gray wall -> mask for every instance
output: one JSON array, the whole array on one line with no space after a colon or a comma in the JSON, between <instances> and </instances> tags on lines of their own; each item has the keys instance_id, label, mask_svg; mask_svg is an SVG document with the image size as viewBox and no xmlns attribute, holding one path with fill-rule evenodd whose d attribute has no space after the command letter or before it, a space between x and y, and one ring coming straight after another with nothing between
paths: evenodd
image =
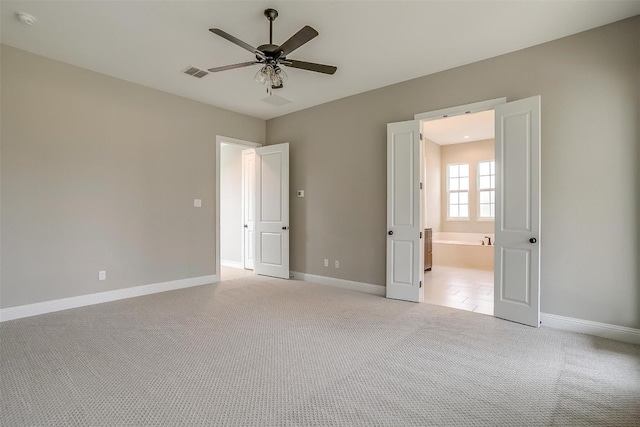
<instances>
[{"instance_id":1,"label":"gray wall","mask_svg":"<svg viewBox=\"0 0 640 427\"><path fill-rule=\"evenodd\" d=\"M640 161L638 124L640 120L640 16L543 45L339 100L266 122L269 143L291 141L291 270L384 285L385 273L386 123L411 119L414 114L504 96L511 100L542 94L542 312L640 328ZM3 46L2 50L1 209L1 271L0 308L214 273L214 188L215 134L259 142L265 141L265 122L188 100ZM340 269L322 267L323 258L340 259ZM96 271L107 269L108 281L98 282ZM203 198L203 208L193 209L193 198ZM305 198L293 197L296 189L306 189Z\"/></svg>"},{"instance_id":2,"label":"gray wall","mask_svg":"<svg viewBox=\"0 0 640 427\"><path fill-rule=\"evenodd\" d=\"M430 140L425 138L424 143L425 171L424 183L425 207L424 214L425 228L432 228L433 233L441 231L442 220L441 219L442 194L441 187L441 146Z\"/></svg>"},{"instance_id":3,"label":"gray wall","mask_svg":"<svg viewBox=\"0 0 640 427\"><path fill-rule=\"evenodd\" d=\"M242 150L247 148L228 144L222 144L220 152L220 226L221 260L234 262L238 263L242 262L242 241L243 237L242 206Z\"/></svg>"},{"instance_id":4,"label":"gray wall","mask_svg":"<svg viewBox=\"0 0 640 427\"><path fill-rule=\"evenodd\" d=\"M640 163L638 123L640 119L640 16L531 48L339 100L267 121L268 143L291 142L291 189L306 189L306 198L291 198L291 270L383 285L385 280L386 204L386 123L413 119L413 114L505 96L511 101L536 95L542 95L542 165L541 308L543 312L636 328L640 328ZM341 259L341 269L323 269L321 260L326 257Z\"/></svg>"},{"instance_id":5,"label":"gray wall","mask_svg":"<svg viewBox=\"0 0 640 427\"><path fill-rule=\"evenodd\" d=\"M2 88L1 171L2 210L1 214L2 256L0 308L172 280L215 274L214 198L215 194L215 142L217 134L259 142L265 139L265 121L199 103L38 56L2 45L1 84ZM107 270L107 281L98 281L98 270ZM203 208L193 208L193 198L202 198Z\"/></svg>"}]
</instances>

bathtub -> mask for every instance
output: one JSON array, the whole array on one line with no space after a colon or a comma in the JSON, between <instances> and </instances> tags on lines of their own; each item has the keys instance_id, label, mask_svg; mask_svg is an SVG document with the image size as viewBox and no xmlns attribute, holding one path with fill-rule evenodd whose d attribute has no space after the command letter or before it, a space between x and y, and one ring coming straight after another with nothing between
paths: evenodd
<instances>
[{"instance_id":1,"label":"bathtub","mask_svg":"<svg viewBox=\"0 0 640 427\"><path fill-rule=\"evenodd\" d=\"M440 232L434 232L432 240L432 258L434 267L441 266L485 270L494 270L494 246L487 246L485 236L491 236L492 244L494 240L494 234L472 233ZM480 242L485 241L485 246Z\"/></svg>"}]
</instances>

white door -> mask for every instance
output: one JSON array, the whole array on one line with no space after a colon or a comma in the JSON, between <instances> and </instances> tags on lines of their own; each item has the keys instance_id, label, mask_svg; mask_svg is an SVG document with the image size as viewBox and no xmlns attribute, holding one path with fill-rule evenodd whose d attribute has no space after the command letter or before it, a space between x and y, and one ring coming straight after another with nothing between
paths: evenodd
<instances>
[{"instance_id":1,"label":"white door","mask_svg":"<svg viewBox=\"0 0 640 427\"><path fill-rule=\"evenodd\" d=\"M284 143L256 148L256 155L255 162L256 176L255 245L255 253L254 270L256 274L278 277L288 279L289 275L289 143Z\"/></svg>"},{"instance_id":2,"label":"white door","mask_svg":"<svg viewBox=\"0 0 640 427\"><path fill-rule=\"evenodd\" d=\"M243 222L243 261L245 269L254 269L255 239L255 153L254 149L242 150L242 200Z\"/></svg>"},{"instance_id":3,"label":"white door","mask_svg":"<svg viewBox=\"0 0 640 427\"><path fill-rule=\"evenodd\" d=\"M424 291L422 287L424 259L421 213L422 202L420 184L422 156L422 145L420 139L420 125L418 120L387 124L387 231L386 278L386 294L387 298L419 302L423 301Z\"/></svg>"},{"instance_id":4,"label":"white door","mask_svg":"<svg viewBox=\"0 0 640 427\"><path fill-rule=\"evenodd\" d=\"M540 285L539 281L540 271L540 141L541 134L540 120L540 96L529 98L496 106L495 111L496 175L495 258L495 289L494 316L532 326L538 327L540 320Z\"/></svg>"}]
</instances>

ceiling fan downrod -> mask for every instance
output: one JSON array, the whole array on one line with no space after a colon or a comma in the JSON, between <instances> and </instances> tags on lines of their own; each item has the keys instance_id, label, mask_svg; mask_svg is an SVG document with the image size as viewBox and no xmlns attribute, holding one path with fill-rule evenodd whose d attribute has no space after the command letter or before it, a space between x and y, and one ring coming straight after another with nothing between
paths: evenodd
<instances>
[{"instance_id":1,"label":"ceiling fan downrod","mask_svg":"<svg viewBox=\"0 0 640 427\"><path fill-rule=\"evenodd\" d=\"M278 13L276 9L269 8L264 11L265 18L266 17L269 21L269 44L273 44L273 21L278 17Z\"/></svg>"}]
</instances>

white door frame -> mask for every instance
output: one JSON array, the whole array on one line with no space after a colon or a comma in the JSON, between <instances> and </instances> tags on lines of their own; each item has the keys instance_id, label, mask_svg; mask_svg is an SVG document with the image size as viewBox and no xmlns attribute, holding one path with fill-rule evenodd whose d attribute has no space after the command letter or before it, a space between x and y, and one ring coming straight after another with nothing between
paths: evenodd
<instances>
[{"instance_id":1,"label":"white door frame","mask_svg":"<svg viewBox=\"0 0 640 427\"><path fill-rule=\"evenodd\" d=\"M255 240L255 208L256 190L255 185L256 171L255 169L256 149L244 149L241 151L242 175L242 204L241 202L243 224L242 255L242 263L244 269L254 270L254 264Z\"/></svg>"},{"instance_id":2,"label":"white door frame","mask_svg":"<svg viewBox=\"0 0 640 427\"><path fill-rule=\"evenodd\" d=\"M248 148L254 148L262 146L262 144L219 135L216 135L216 141L215 154L216 158L215 163L215 243L215 260L217 281L221 280L221 261L220 226L220 180L221 176L220 171L220 162L221 144L224 143L231 144ZM244 251L244 238L242 239L241 250ZM244 252L241 254L244 258Z\"/></svg>"},{"instance_id":3,"label":"white door frame","mask_svg":"<svg viewBox=\"0 0 640 427\"><path fill-rule=\"evenodd\" d=\"M420 120L420 131L422 132L424 122L432 120L440 119L490 110L495 110L496 106L507 103L506 97L502 97L459 106L450 107L433 111L414 114L414 120ZM422 176L425 187L428 185L426 177L426 169L423 168L425 174ZM424 214L422 216L425 221L427 216L426 208L423 203ZM423 224L424 229L427 224ZM494 235L495 233L495 224L494 226Z\"/></svg>"},{"instance_id":4,"label":"white door frame","mask_svg":"<svg viewBox=\"0 0 640 427\"><path fill-rule=\"evenodd\" d=\"M415 120L427 121L431 120L444 118L473 113L489 110L493 110L497 105L506 104L506 97L502 97L489 100L458 106L428 112L420 113L414 115Z\"/></svg>"}]
</instances>

